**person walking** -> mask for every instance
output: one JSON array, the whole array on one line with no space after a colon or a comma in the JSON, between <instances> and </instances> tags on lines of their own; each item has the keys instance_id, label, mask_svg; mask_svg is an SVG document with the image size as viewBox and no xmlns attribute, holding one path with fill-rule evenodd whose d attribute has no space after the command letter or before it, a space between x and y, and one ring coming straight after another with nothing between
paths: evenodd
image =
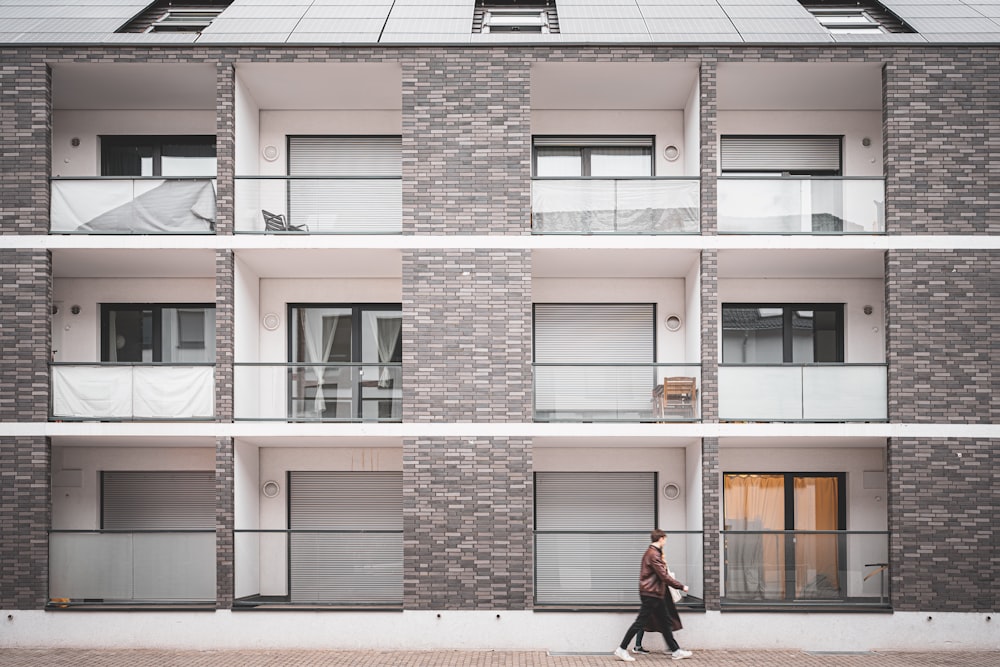
<instances>
[{"instance_id":1,"label":"person walking","mask_svg":"<svg viewBox=\"0 0 1000 667\"><path fill-rule=\"evenodd\" d=\"M666 540L666 533L659 529L653 529L650 535L651 543L642 557L639 579L639 589L641 604L640 610L635 620L629 628L614 655L622 661L636 661L627 651L628 644L639 631L645 629L648 621L652 618L663 635L672 659L677 660L691 657L692 653L681 648L673 636L671 628L673 624L665 600L668 586L685 591L689 588L669 575L662 556L662 550Z\"/></svg>"}]
</instances>

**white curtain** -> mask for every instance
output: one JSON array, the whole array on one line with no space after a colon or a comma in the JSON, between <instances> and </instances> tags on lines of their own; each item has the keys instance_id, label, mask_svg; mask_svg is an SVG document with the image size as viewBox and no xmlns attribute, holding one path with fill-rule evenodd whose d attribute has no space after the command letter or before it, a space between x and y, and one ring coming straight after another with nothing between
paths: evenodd
<instances>
[{"instance_id":1,"label":"white curtain","mask_svg":"<svg viewBox=\"0 0 1000 667\"><path fill-rule=\"evenodd\" d=\"M384 364L390 362L401 333L402 320L400 316L394 314L387 317L376 317L369 319L372 327L372 333L377 343L379 364ZM386 366L381 366L378 385L381 389L389 387L391 383L391 369Z\"/></svg>"},{"instance_id":2,"label":"white curtain","mask_svg":"<svg viewBox=\"0 0 1000 667\"><path fill-rule=\"evenodd\" d=\"M329 358L340 317L339 315L330 315L322 309L312 309L304 308L299 310L300 326L303 334L304 342L305 362L312 364L325 364ZM317 384L313 407L316 416L322 416L325 408L325 397L323 391L323 384L326 367L322 366L312 366L311 368L316 377ZM329 331L325 330L325 323L330 323Z\"/></svg>"}]
</instances>

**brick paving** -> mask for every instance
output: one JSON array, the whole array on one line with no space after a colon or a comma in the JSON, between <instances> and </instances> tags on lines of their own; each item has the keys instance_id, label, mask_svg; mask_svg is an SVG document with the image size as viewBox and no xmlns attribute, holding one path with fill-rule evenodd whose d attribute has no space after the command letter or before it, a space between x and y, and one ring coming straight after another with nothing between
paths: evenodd
<instances>
[{"instance_id":1,"label":"brick paving","mask_svg":"<svg viewBox=\"0 0 1000 667\"><path fill-rule=\"evenodd\" d=\"M353 651L288 650L206 651L122 650L38 649L8 649L0 649L0 667L351 667L606 667L623 664L608 654L550 654L538 651ZM777 651L715 651L696 651L692 659L676 664L694 667L766 666L773 667L995 667L1000 663L1000 652L873 652L834 654L816 654L797 650ZM664 653L638 657L635 666L661 664L667 659Z\"/></svg>"}]
</instances>

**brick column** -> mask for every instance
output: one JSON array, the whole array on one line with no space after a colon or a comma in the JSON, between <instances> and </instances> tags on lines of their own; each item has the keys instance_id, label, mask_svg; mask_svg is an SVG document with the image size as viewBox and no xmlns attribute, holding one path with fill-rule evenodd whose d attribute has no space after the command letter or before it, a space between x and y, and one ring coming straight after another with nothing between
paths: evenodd
<instances>
[{"instance_id":1,"label":"brick column","mask_svg":"<svg viewBox=\"0 0 1000 667\"><path fill-rule=\"evenodd\" d=\"M216 295L215 308L216 326L215 397L215 418L217 422L232 422L234 414L234 300L235 295L234 254L232 250L216 250Z\"/></svg>"},{"instance_id":2,"label":"brick column","mask_svg":"<svg viewBox=\"0 0 1000 667\"><path fill-rule=\"evenodd\" d=\"M528 609L533 605L533 507L532 444L531 439L509 438L404 439L404 606L408 609Z\"/></svg>"},{"instance_id":3,"label":"brick column","mask_svg":"<svg viewBox=\"0 0 1000 667\"><path fill-rule=\"evenodd\" d=\"M721 575L720 569L721 557L720 524L722 511L720 485L721 475L718 438L703 438L702 443L702 488L703 540L704 596L706 610L720 610Z\"/></svg>"},{"instance_id":4,"label":"brick column","mask_svg":"<svg viewBox=\"0 0 1000 667\"><path fill-rule=\"evenodd\" d=\"M701 330L701 406L703 422L718 422L719 409L718 402L718 338L720 329L718 291L718 250L703 250L701 256Z\"/></svg>"},{"instance_id":5,"label":"brick column","mask_svg":"<svg viewBox=\"0 0 1000 667\"><path fill-rule=\"evenodd\" d=\"M707 58L701 62L699 84L700 88L701 194L701 233L707 235L717 235L717 172L718 150L717 127L717 60Z\"/></svg>"},{"instance_id":6,"label":"brick column","mask_svg":"<svg viewBox=\"0 0 1000 667\"><path fill-rule=\"evenodd\" d=\"M0 534L3 538L0 542L0 609L41 609L48 598L48 530L51 524L50 477L50 461L51 451L48 439L41 437L0 437Z\"/></svg>"},{"instance_id":7,"label":"brick column","mask_svg":"<svg viewBox=\"0 0 1000 667\"><path fill-rule=\"evenodd\" d=\"M232 607L235 587L234 574L234 444L233 438L217 438L215 463L216 493L216 605L218 609L227 609Z\"/></svg>"},{"instance_id":8,"label":"brick column","mask_svg":"<svg viewBox=\"0 0 1000 667\"><path fill-rule=\"evenodd\" d=\"M4 176L0 180L0 234L47 234L49 223L49 196L51 117L51 86L50 73L45 63L29 49L0 48L0 91L4 91L0 98L0 172Z\"/></svg>"},{"instance_id":9,"label":"brick column","mask_svg":"<svg viewBox=\"0 0 1000 667\"><path fill-rule=\"evenodd\" d=\"M222 62L217 65L217 92L216 107L217 119L216 152L217 156L216 203L216 233L220 235L232 235L234 230L234 184L235 154L235 70L230 62Z\"/></svg>"}]
</instances>

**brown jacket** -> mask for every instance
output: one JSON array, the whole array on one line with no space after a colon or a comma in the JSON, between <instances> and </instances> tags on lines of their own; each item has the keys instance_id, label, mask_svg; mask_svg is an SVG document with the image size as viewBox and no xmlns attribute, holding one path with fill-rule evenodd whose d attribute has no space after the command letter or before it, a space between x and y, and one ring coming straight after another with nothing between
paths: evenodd
<instances>
[{"instance_id":1,"label":"brown jacket","mask_svg":"<svg viewBox=\"0 0 1000 667\"><path fill-rule=\"evenodd\" d=\"M651 543L642 559L639 580L639 590L640 596L658 597L663 598L666 593L666 586L682 590L685 585L675 579L668 574L660 549Z\"/></svg>"}]
</instances>

